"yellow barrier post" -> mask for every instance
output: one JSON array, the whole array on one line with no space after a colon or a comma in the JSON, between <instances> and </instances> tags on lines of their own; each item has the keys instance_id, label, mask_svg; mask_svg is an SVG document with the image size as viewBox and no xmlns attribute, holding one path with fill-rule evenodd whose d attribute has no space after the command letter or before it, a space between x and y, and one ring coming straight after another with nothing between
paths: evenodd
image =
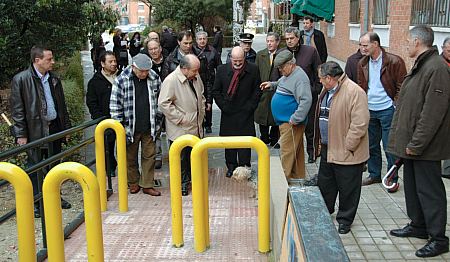
<instances>
[{"instance_id":1,"label":"yellow barrier post","mask_svg":"<svg viewBox=\"0 0 450 262\"><path fill-rule=\"evenodd\" d=\"M205 252L207 245L207 239L209 239L209 226L208 219L210 218L205 217L206 211L206 206L204 198L205 196L205 185L207 185L207 181L201 181L205 179L202 175L193 171L203 169L202 164L204 153L208 148L254 148L258 154L258 246L259 252L270 252L270 164L269 151L266 145L260 140L254 137L246 136L239 137L211 137L205 138L195 145L191 153L191 157L193 208L194 230L194 247L197 252Z\"/></svg>"},{"instance_id":2,"label":"yellow barrier post","mask_svg":"<svg viewBox=\"0 0 450 262\"><path fill-rule=\"evenodd\" d=\"M126 140L125 129L118 121L111 119L107 119L100 122L95 129L95 144L96 166L97 179L99 181L101 210L106 212L107 208L106 177L105 154L104 134L106 129L110 128L114 130L116 134L118 173L118 182L119 204L119 212L128 212L127 172L126 151Z\"/></svg>"},{"instance_id":3,"label":"yellow barrier post","mask_svg":"<svg viewBox=\"0 0 450 262\"><path fill-rule=\"evenodd\" d=\"M64 236L62 226L62 216L60 190L62 184L65 180L70 179L76 181L81 185L83 192L85 218L88 261L93 262L104 262L103 240L99 193L99 184L95 176L91 170L81 164L73 162L68 162L57 165L49 171L43 183L43 193L46 224L48 254L48 259L50 262L57 261L65 261L64 250Z\"/></svg>"},{"instance_id":4,"label":"yellow barrier post","mask_svg":"<svg viewBox=\"0 0 450 262\"><path fill-rule=\"evenodd\" d=\"M183 149L188 146L192 147L201 140L197 137L192 135L183 135L178 138L171 144L169 152L170 178L171 207L172 209L172 239L174 247L181 247L184 245L183 234L183 227L182 206L181 183L181 158L180 156Z\"/></svg>"},{"instance_id":5,"label":"yellow barrier post","mask_svg":"<svg viewBox=\"0 0 450 262\"><path fill-rule=\"evenodd\" d=\"M35 232L33 206L34 201L32 184L28 175L18 166L4 162L0 162L0 179L4 179L11 183L15 191L16 197L16 217L17 221L18 251L18 257L20 262L36 262Z\"/></svg>"}]
</instances>

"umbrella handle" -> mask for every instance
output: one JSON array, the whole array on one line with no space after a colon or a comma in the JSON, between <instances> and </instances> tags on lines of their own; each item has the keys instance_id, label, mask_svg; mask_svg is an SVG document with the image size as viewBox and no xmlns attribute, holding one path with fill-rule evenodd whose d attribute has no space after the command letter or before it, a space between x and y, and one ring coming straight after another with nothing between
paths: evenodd
<instances>
[{"instance_id":1,"label":"umbrella handle","mask_svg":"<svg viewBox=\"0 0 450 262\"><path fill-rule=\"evenodd\" d=\"M383 178L382 181L383 186L387 189L391 189L395 187L397 184L398 183L393 183L390 185L388 185L388 183L395 175L398 168L398 167L395 163L389 170Z\"/></svg>"}]
</instances>

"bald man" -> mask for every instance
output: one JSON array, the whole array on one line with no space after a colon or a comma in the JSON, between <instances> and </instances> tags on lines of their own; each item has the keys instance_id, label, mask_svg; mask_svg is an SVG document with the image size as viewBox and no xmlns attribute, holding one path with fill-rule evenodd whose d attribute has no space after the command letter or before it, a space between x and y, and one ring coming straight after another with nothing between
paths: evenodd
<instances>
[{"instance_id":1,"label":"bald man","mask_svg":"<svg viewBox=\"0 0 450 262\"><path fill-rule=\"evenodd\" d=\"M189 134L202 138L203 136L203 121L205 114L205 104L206 100L203 95L204 87L201 79L199 75L200 61L195 55L187 54L180 59L180 63L176 69L166 77L162 85L158 101L159 108L165 116L166 132L170 145L172 144L175 139L182 135ZM182 189L182 196L188 195L189 184L191 180L190 165L190 159L191 147L187 147L182 150L181 157Z\"/></svg>"},{"instance_id":2,"label":"bald man","mask_svg":"<svg viewBox=\"0 0 450 262\"><path fill-rule=\"evenodd\" d=\"M214 99L221 111L220 136L255 136L254 117L254 112L258 104L260 95L260 77L258 68L255 64L246 62L244 49L240 47L234 47L231 52L231 60L226 64L218 67L212 93ZM226 164L228 169L226 176L231 177L235 169L239 166L250 168L251 157L251 153L250 149L225 149Z\"/></svg>"}]
</instances>

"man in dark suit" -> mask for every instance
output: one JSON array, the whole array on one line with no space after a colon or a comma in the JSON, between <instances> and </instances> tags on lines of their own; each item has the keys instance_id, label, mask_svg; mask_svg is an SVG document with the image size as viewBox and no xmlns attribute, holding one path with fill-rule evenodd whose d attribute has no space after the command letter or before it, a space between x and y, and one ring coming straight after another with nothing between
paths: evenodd
<instances>
[{"instance_id":1,"label":"man in dark suit","mask_svg":"<svg viewBox=\"0 0 450 262\"><path fill-rule=\"evenodd\" d=\"M301 30L300 34L301 44L315 47L316 48L318 52L320 57L321 63L325 63L327 59L328 56L326 43L324 35L321 31L314 28L314 19L308 16L304 18L303 24L304 26L304 30Z\"/></svg>"},{"instance_id":2,"label":"man in dark suit","mask_svg":"<svg viewBox=\"0 0 450 262\"><path fill-rule=\"evenodd\" d=\"M260 86L260 77L258 69L256 65L245 60L245 51L240 47L234 47L231 52L231 61L224 65L218 67L213 89L212 94L216 103L221 110L220 136L255 136L254 119L254 112L258 104L260 93L259 84ZM250 168L251 156L251 149L225 149L225 157L228 170L225 176L231 177L235 169L239 166Z\"/></svg>"}]
</instances>

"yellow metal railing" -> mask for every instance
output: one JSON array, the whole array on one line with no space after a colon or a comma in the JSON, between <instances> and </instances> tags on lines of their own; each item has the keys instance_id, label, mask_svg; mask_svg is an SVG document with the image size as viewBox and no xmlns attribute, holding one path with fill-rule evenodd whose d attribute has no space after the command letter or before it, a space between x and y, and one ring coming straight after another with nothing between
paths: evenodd
<instances>
[{"instance_id":1,"label":"yellow metal railing","mask_svg":"<svg viewBox=\"0 0 450 262\"><path fill-rule=\"evenodd\" d=\"M95 144L96 166L97 179L98 179L100 191L100 196L101 210L106 212L107 208L106 177L105 154L104 134L106 129L110 128L114 130L116 134L117 153L118 171L118 182L119 204L119 212L128 212L127 172L126 151L126 140L125 129L118 121L111 119L106 119L98 124L95 130Z\"/></svg>"},{"instance_id":2,"label":"yellow metal railing","mask_svg":"<svg viewBox=\"0 0 450 262\"><path fill-rule=\"evenodd\" d=\"M197 252L204 252L210 244L209 231L209 208L208 185L208 157L207 150L210 148L252 148L256 150L258 154L258 248L260 252L270 252L270 164L269 151L266 145L260 140L254 137L247 136L225 137L210 137L199 140L193 136L185 135L175 140L171 146L169 154L170 160L170 178L172 209L172 226L173 242L176 247L183 246L183 227L181 197L181 179L180 158L181 150L187 146L194 146L191 155L191 166L193 205L194 233L194 247Z\"/></svg>"},{"instance_id":3,"label":"yellow metal railing","mask_svg":"<svg viewBox=\"0 0 450 262\"><path fill-rule=\"evenodd\" d=\"M85 218L88 259L91 262L104 262L104 257L101 212L100 210L99 185L97 179L91 170L81 164L73 162L67 162L58 165L49 171L43 183L43 194L47 236L48 258L49 262L60 261L65 261L64 252L64 235L62 227L62 215L60 189L63 182L68 179L76 181L81 185L83 192ZM34 229L29 232L35 232Z\"/></svg>"},{"instance_id":4,"label":"yellow metal railing","mask_svg":"<svg viewBox=\"0 0 450 262\"><path fill-rule=\"evenodd\" d=\"M14 188L16 196L16 217L17 221L18 251L18 257L20 262L32 262L36 261L35 231L34 224L33 204L34 200L33 195L33 187L28 175L19 166L4 162L0 162L0 179L6 179Z\"/></svg>"},{"instance_id":5,"label":"yellow metal railing","mask_svg":"<svg viewBox=\"0 0 450 262\"><path fill-rule=\"evenodd\" d=\"M183 230L182 204L181 185L181 160L180 156L182 151L185 147L192 147L201 140L197 137L192 135L183 135L175 140L170 147L169 154L170 176L170 189L171 197L172 219L172 239L174 247L181 247L184 245Z\"/></svg>"}]
</instances>

